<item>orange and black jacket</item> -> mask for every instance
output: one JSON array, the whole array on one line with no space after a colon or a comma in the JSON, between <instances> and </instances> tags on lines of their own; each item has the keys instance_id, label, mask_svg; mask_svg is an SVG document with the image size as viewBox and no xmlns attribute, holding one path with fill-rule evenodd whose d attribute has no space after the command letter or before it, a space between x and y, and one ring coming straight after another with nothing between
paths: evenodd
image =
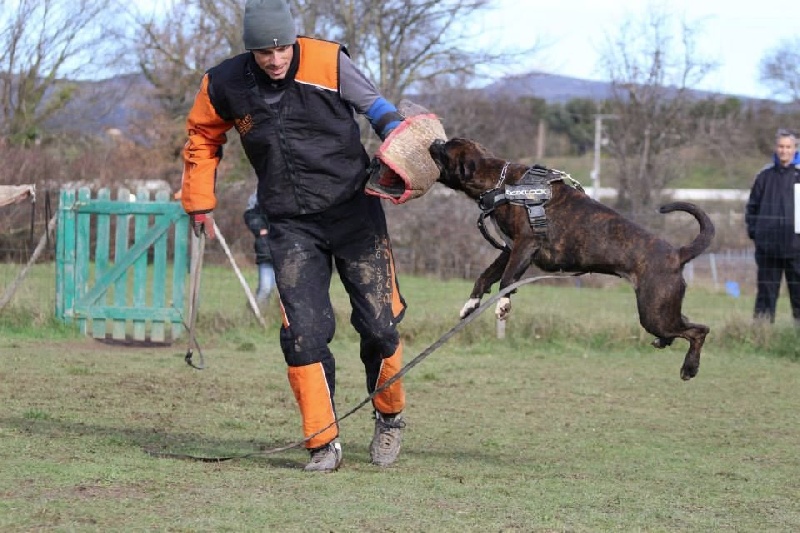
<instances>
[{"instance_id":1,"label":"orange and black jacket","mask_svg":"<svg viewBox=\"0 0 800 533\"><path fill-rule=\"evenodd\" d=\"M268 103L274 82L258 67L251 53L247 52L226 60L206 73L187 121L188 139L184 151L184 167L182 202L187 214L213 211L216 204L214 190L216 169L227 133L233 126L238 131L246 154L258 177L258 201L270 218L287 217L320 212L349 199L363 189L369 159L360 141L360 133L352 105L340 96L339 51L346 52L340 44L300 36L295 44L293 61L286 80L280 81L282 94L276 103Z\"/></svg>"}]
</instances>

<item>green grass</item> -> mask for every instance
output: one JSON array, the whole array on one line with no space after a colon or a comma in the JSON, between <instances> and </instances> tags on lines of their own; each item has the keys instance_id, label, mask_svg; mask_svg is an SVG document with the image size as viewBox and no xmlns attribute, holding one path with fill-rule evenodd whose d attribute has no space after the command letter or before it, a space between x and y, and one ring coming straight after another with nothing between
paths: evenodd
<instances>
[{"instance_id":1,"label":"green grass","mask_svg":"<svg viewBox=\"0 0 800 533\"><path fill-rule=\"evenodd\" d=\"M665 350L654 350L638 324L631 289L622 283L603 289L564 283L534 284L519 289L504 340L498 340L489 311L406 375L408 427L399 463L385 471L367 464L372 421L364 409L341 424L346 464L334 475L309 475L300 470L307 457L303 449L219 464L151 458L144 447L212 455L251 452L295 442L300 438L299 418L277 341L278 316L270 310L266 332L248 315L234 277L227 269L211 267L204 273L199 335L208 368L197 372L183 363L185 344L162 347L117 347L82 338L70 328L49 322L46 311L17 303L0 314L0 530L5 531L661 531L797 531L800 526L800 410L800 367L796 353L797 338L784 303L774 328L751 326L752 298L735 299L701 286L689 288L684 313L712 327L698 377L685 383L677 376L687 344L681 340ZM410 307L402 326L408 362L453 325L471 284L401 276L401 287ZM333 288L339 327L332 347L338 362L337 406L343 413L365 397L357 340L349 326L346 299L338 284ZM25 325L24 318L40 317L38 323Z\"/></svg>"},{"instance_id":2,"label":"green grass","mask_svg":"<svg viewBox=\"0 0 800 533\"><path fill-rule=\"evenodd\" d=\"M737 189L749 189L752 184L753 177L769 160L769 156L753 155L745 155L727 167L716 162L709 161L705 158L699 158L687 169L686 174L668 184L666 188ZM539 161L538 163L562 170L568 173L586 187L591 186L591 172L594 165L593 153L588 153L582 157L575 156L547 157L544 162ZM606 156L601 161L601 182L603 187L613 187L617 185L615 162ZM538 161L529 160L524 162L532 164Z\"/></svg>"}]
</instances>

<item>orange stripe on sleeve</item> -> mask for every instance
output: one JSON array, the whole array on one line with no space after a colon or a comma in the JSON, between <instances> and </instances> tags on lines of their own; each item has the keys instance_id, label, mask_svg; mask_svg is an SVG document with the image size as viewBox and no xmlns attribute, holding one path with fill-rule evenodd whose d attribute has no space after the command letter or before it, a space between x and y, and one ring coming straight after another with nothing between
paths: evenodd
<instances>
[{"instance_id":1,"label":"orange stripe on sleeve","mask_svg":"<svg viewBox=\"0 0 800 533\"><path fill-rule=\"evenodd\" d=\"M186 127L188 138L183 150L184 168L182 180L181 201L185 211L189 213L210 211L216 206L215 183L219 147L227 141L226 133L234 124L219 117L211 102L208 93L208 73L202 79L201 85L186 121Z\"/></svg>"}]
</instances>

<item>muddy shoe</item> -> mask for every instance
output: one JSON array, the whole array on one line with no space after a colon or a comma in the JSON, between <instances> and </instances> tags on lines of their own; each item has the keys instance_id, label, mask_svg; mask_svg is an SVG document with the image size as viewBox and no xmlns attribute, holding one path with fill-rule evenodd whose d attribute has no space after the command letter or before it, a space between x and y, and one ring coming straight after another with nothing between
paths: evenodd
<instances>
[{"instance_id":1,"label":"muddy shoe","mask_svg":"<svg viewBox=\"0 0 800 533\"><path fill-rule=\"evenodd\" d=\"M326 445L310 451L311 456L309 462L303 469L308 472L332 472L338 469L342 462L342 448L338 440L334 440Z\"/></svg>"},{"instance_id":2,"label":"muddy shoe","mask_svg":"<svg viewBox=\"0 0 800 533\"><path fill-rule=\"evenodd\" d=\"M406 425L403 416L399 414L391 417L375 412L375 432L370 447L370 455L372 464L379 466L385 467L394 463L399 455L402 439L402 432Z\"/></svg>"}]
</instances>

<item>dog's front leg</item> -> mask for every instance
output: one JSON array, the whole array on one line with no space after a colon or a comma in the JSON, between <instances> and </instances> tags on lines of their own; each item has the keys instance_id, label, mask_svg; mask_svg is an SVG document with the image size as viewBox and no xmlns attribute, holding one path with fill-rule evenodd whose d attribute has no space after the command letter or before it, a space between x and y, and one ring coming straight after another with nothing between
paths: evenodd
<instances>
[{"instance_id":1,"label":"dog's front leg","mask_svg":"<svg viewBox=\"0 0 800 533\"><path fill-rule=\"evenodd\" d=\"M496 305L495 314L497 319L503 321L507 319L511 311L511 301L510 296L502 296L498 301Z\"/></svg>"},{"instance_id":2,"label":"dog's front leg","mask_svg":"<svg viewBox=\"0 0 800 533\"><path fill-rule=\"evenodd\" d=\"M466 317L477 309L480 305L481 300L478 298L470 298L464 305L461 310L459 314L460 318L462 319Z\"/></svg>"},{"instance_id":3,"label":"dog's front leg","mask_svg":"<svg viewBox=\"0 0 800 533\"><path fill-rule=\"evenodd\" d=\"M476 310L480 305L481 299L483 295L489 293L493 284L500 280L506 268L510 255L509 251L504 250L500 254L483 273L479 276L474 285L468 301L465 303L460 312L460 318L464 318Z\"/></svg>"},{"instance_id":4,"label":"dog's front leg","mask_svg":"<svg viewBox=\"0 0 800 533\"><path fill-rule=\"evenodd\" d=\"M515 246L510 255L504 272L501 277L499 289L501 291L507 287L517 282L522 276L530 265L533 257L533 247L526 243L519 242ZM507 294L499 299L496 305L495 312L497 320L506 320L510 314L512 308L511 303L511 295Z\"/></svg>"}]
</instances>

